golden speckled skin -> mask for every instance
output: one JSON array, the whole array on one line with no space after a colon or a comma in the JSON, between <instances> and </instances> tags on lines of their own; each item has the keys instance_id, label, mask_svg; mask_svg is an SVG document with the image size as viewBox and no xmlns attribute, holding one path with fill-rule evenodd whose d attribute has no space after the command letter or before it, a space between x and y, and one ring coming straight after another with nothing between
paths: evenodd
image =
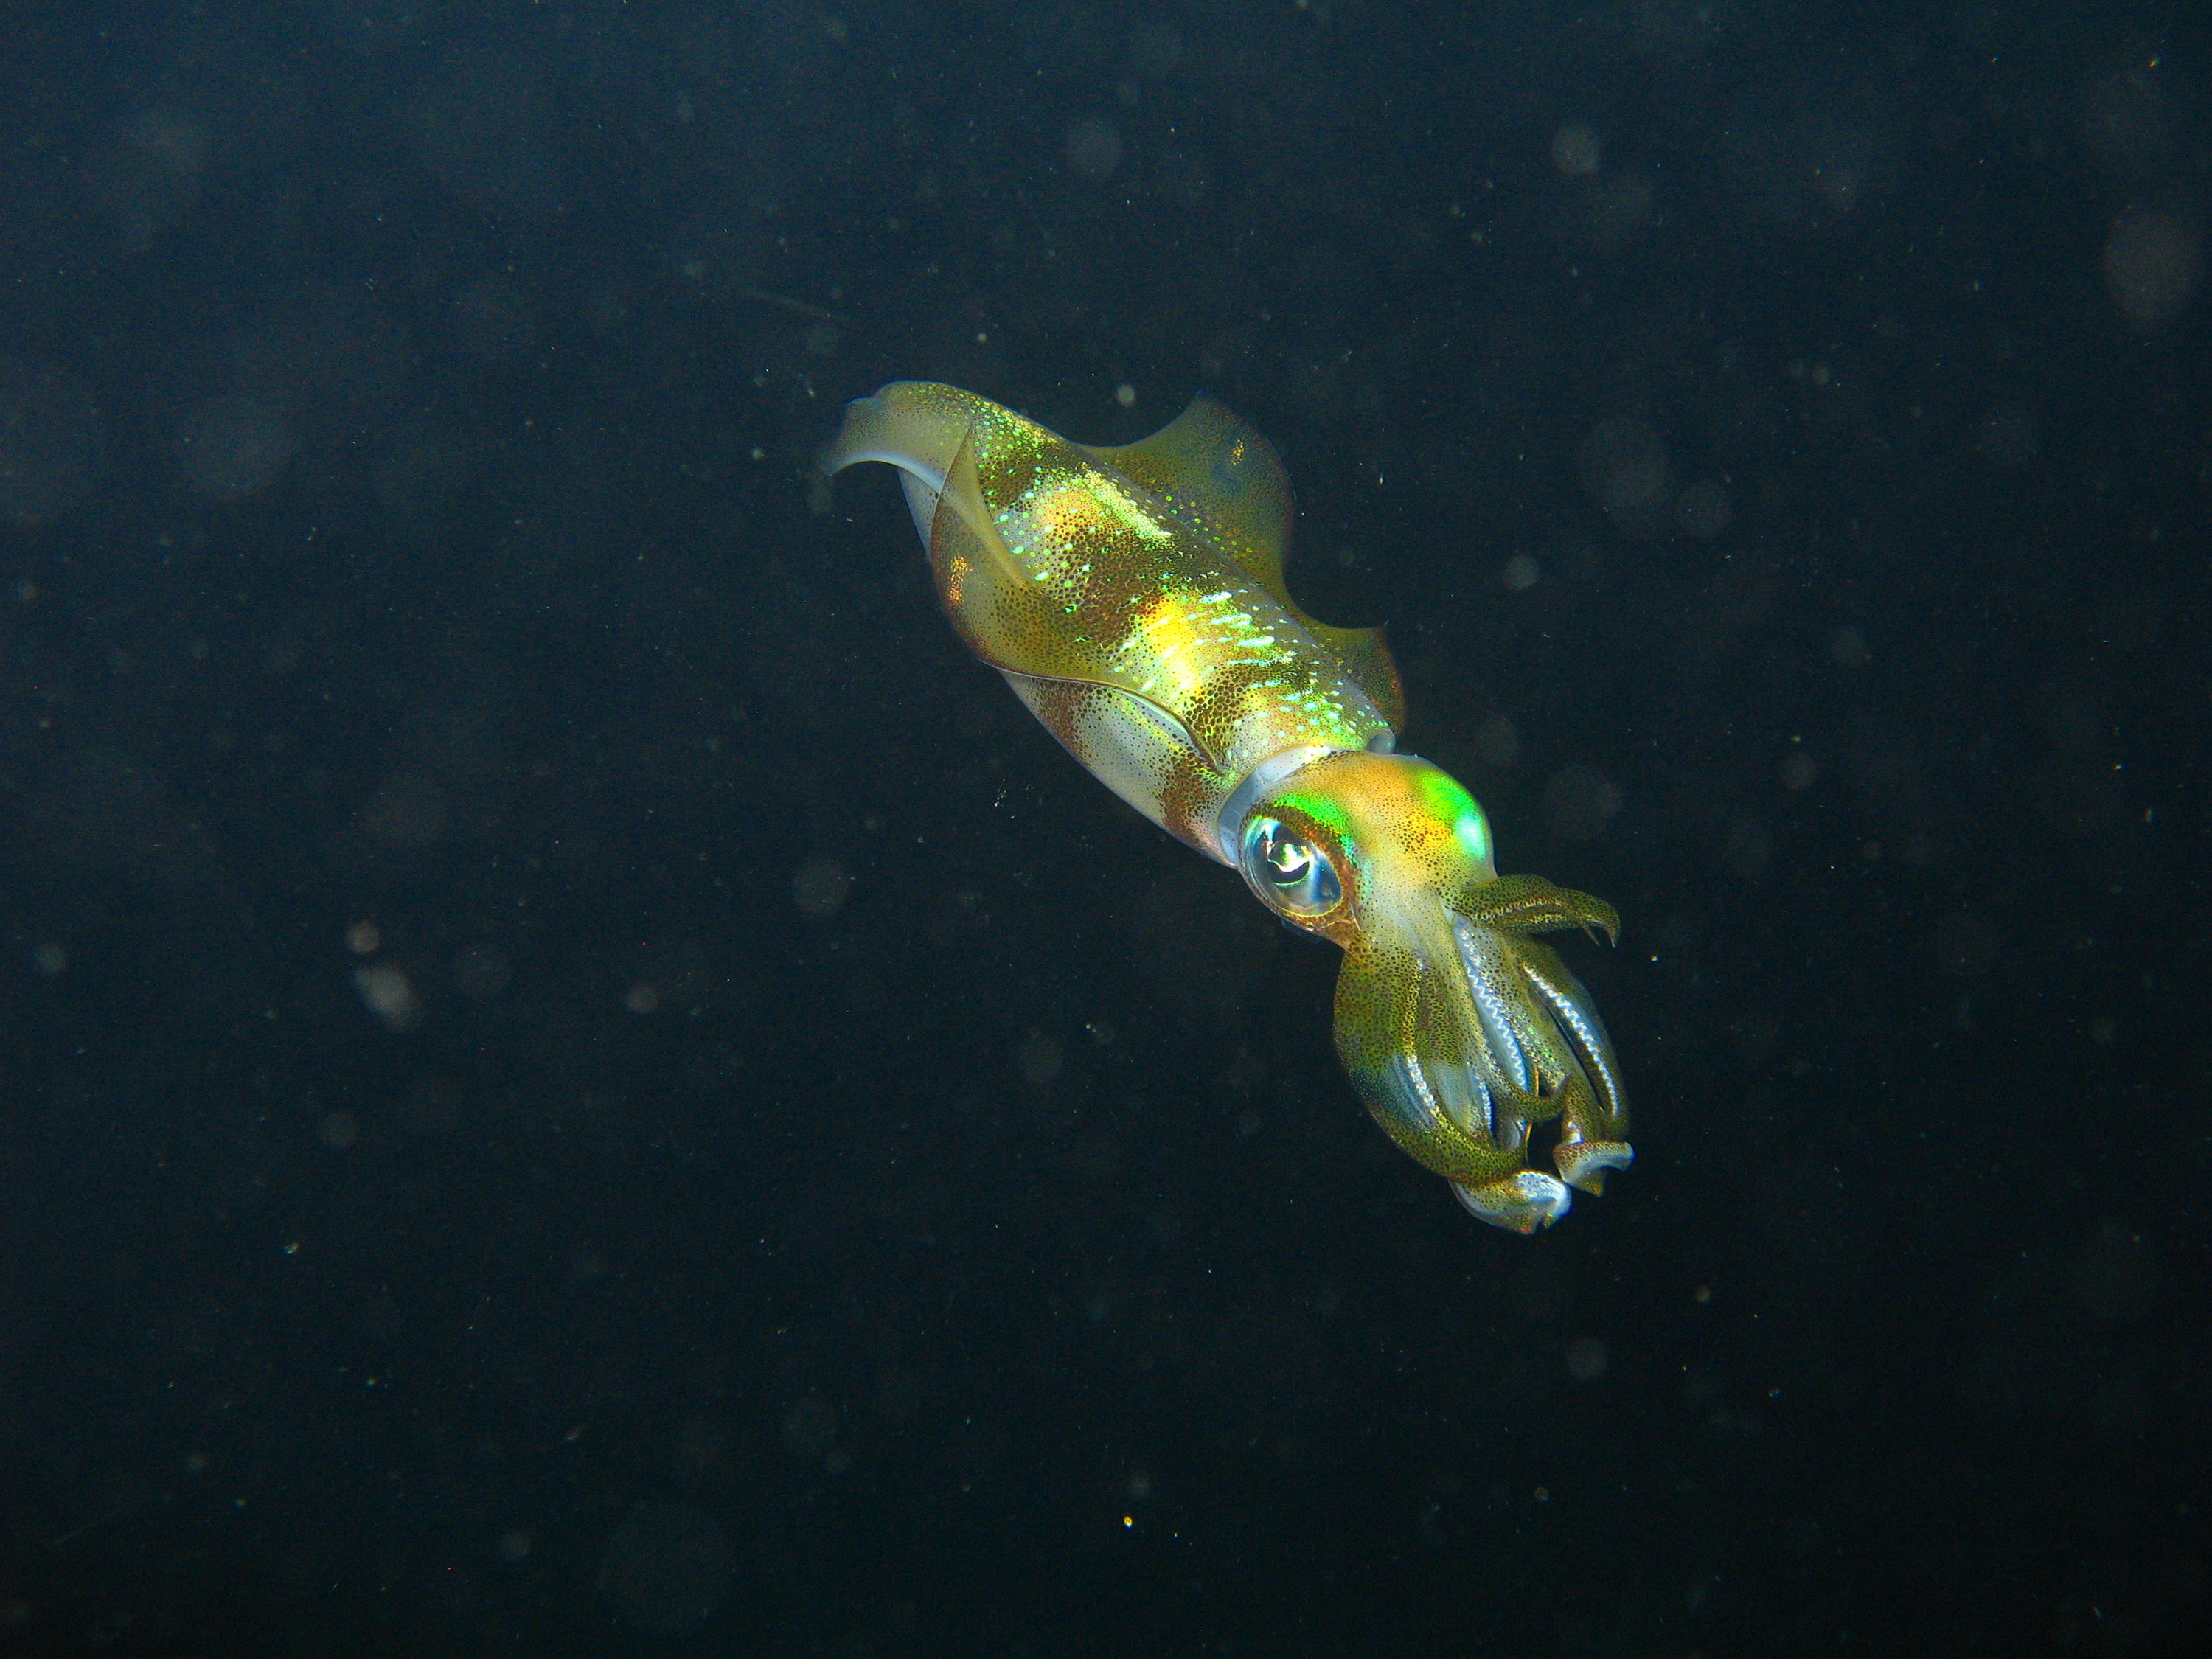
<instances>
[{"instance_id":1,"label":"golden speckled skin","mask_svg":"<svg viewBox=\"0 0 2212 1659\"><path fill-rule=\"evenodd\" d=\"M1282 580L1292 500L1273 447L1225 408L1203 398L1153 438L1117 449L1080 447L974 394L933 383L900 382L854 404L823 460L830 472L866 459L896 465L948 614L972 651L995 667L1067 749L1125 799L1188 844L1242 871L1255 894L1289 921L1346 948L1335 1015L1339 1051L1370 1111L1398 1145L1452 1183L1464 1204L1484 1219L1528 1232L1565 1212L1570 1185L1592 1191L1631 1159L1617 1066L1587 994L1534 933L1563 928L1615 931L1610 906L1530 877L1498 878L1482 810L1456 782L1425 761L1391 752L1403 714L1400 681L1378 630L1334 629L1298 611ZM1530 1125L1557 1119L1556 1177L1528 1167Z\"/></svg>"},{"instance_id":2,"label":"golden speckled skin","mask_svg":"<svg viewBox=\"0 0 2212 1659\"><path fill-rule=\"evenodd\" d=\"M1019 695L1075 756L1156 823L1219 860L1215 817L1231 790L1265 759L1297 747L1358 748L1389 737L1390 719L1292 609L1245 562L1280 559L1261 538L1287 521L1288 487L1273 449L1221 407L1202 401L1164 434L1123 450L1088 450L990 402L948 386L907 381L854 404L827 463L833 471L859 459L890 459L945 502L924 530L943 603L971 650L1006 674ZM1196 456L1197 479L1164 489L1169 453ZM1382 696L1397 696L1394 672Z\"/></svg>"}]
</instances>

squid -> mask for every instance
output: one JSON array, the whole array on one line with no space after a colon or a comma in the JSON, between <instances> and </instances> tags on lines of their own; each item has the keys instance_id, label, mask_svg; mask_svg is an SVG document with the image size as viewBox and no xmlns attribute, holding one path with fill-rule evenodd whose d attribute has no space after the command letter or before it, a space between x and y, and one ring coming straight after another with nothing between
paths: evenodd
<instances>
[{"instance_id":1,"label":"squid","mask_svg":"<svg viewBox=\"0 0 2212 1659\"><path fill-rule=\"evenodd\" d=\"M1531 875L1498 876L1485 811L1444 769L1395 747L1405 715L1402 684L1380 629L1334 629L1298 609L1284 580L1294 500L1282 463L1266 439L1219 403L1202 397L1153 437L1121 447L1080 446L975 394L940 383L896 382L851 404L822 462L826 473L874 460L896 468L945 613L965 643L1101 782L1176 838L1240 873L1257 900L1289 924L1343 948L1334 1003L1334 1044L1356 1091L1384 1133L1484 1221L1529 1235L1632 1162L1620 1069L1589 994L1540 934L1575 929L1616 939L1620 919L1605 902Z\"/></svg>"}]
</instances>

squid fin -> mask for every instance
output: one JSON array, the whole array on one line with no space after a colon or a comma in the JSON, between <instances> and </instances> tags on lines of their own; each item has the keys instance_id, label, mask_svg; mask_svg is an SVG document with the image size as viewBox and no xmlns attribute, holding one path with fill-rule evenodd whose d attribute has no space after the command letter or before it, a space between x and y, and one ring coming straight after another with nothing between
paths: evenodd
<instances>
[{"instance_id":1,"label":"squid fin","mask_svg":"<svg viewBox=\"0 0 2212 1659\"><path fill-rule=\"evenodd\" d=\"M1294 495L1279 457L1267 440L1223 404L1200 395L1175 421L1145 440L1121 447L1081 447L1154 495L1276 599L1332 654L1395 730L1405 723L1403 685L1380 628L1340 629L1319 623L1297 606L1288 592L1284 572L1294 509Z\"/></svg>"}]
</instances>

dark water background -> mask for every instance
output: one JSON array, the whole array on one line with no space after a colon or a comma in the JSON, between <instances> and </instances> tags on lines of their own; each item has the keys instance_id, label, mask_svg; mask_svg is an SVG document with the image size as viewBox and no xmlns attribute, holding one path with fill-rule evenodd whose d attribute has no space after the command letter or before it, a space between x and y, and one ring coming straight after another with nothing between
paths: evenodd
<instances>
[{"instance_id":1,"label":"dark water background","mask_svg":"<svg viewBox=\"0 0 2212 1659\"><path fill-rule=\"evenodd\" d=\"M17 3L0 78L0 1653L933 1656L2181 1652L2207 1624L2208 828L2206 215L2212 210L2212 27L2185 4L1395 3L1370 0ZM810 477L842 401L900 376L955 380L1093 442L1133 439L1210 390L1276 440L1301 493L1300 597L1332 621L1392 620L1415 709L1407 743L1464 776L1492 811L1503 864L1609 896L1628 920L1619 951L1571 947L1613 1026L1638 1109L1637 1168L1535 1241L1479 1227L1364 1121L1328 1049L1334 963L1086 779L951 637L887 473Z\"/></svg>"}]
</instances>

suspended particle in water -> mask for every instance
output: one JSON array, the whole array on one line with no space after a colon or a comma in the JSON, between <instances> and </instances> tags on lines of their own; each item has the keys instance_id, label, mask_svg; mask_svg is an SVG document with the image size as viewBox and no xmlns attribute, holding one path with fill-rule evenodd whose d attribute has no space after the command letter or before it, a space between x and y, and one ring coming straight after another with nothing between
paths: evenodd
<instances>
[{"instance_id":1,"label":"suspended particle in water","mask_svg":"<svg viewBox=\"0 0 2212 1659\"><path fill-rule=\"evenodd\" d=\"M1717 482L1700 481L1686 487L1674 503L1677 525L1683 534L1696 539L1710 539L1725 532L1732 520L1732 504L1729 492Z\"/></svg>"},{"instance_id":2,"label":"suspended particle in water","mask_svg":"<svg viewBox=\"0 0 2212 1659\"><path fill-rule=\"evenodd\" d=\"M404 1036L420 1028L425 1012L418 993L404 970L392 963L368 963L354 970L353 980L367 1008L392 1031Z\"/></svg>"},{"instance_id":3,"label":"suspended particle in water","mask_svg":"<svg viewBox=\"0 0 2212 1659\"><path fill-rule=\"evenodd\" d=\"M1627 528L1638 526L1642 514L1665 506L1670 479L1667 453L1662 438L1648 422L1632 416L1601 421L1585 437L1577 451L1577 471L1584 486L1603 510Z\"/></svg>"},{"instance_id":4,"label":"suspended particle in water","mask_svg":"<svg viewBox=\"0 0 2212 1659\"><path fill-rule=\"evenodd\" d=\"M1551 143L1551 158L1559 171L1568 177L1584 178L1597 172L1602 163L1602 142L1595 130L1584 122L1572 121L1562 125L1556 131Z\"/></svg>"},{"instance_id":5,"label":"suspended particle in water","mask_svg":"<svg viewBox=\"0 0 2212 1659\"><path fill-rule=\"evenodd\" d=\"M279 479L298 447L298 439L284 411L259 398L243 395L208 398L186 411L172 436L171 449L181 480L191 492L219 503L237 502L264 492Z\"/></svg>"},{"instance_id":6,"label":"suspended particle in water","mask_svg":"<svg viewBox=\"0 0 2212 1659\"><path fill-rule=\"evenodd\" d=\"M2115 302L2132 324L2154 328L2179 316L2193 297L2203 272L2202 240L2197 225L2186 216L2165 209L2130 211L2115 224L2106 246L2103 264L2107 289Z\"/></svg>"},{"instance_id":7,"label":"suspended particle in water","mask_svg":"<svg viewBox=\"0 0 2212 1659\"><path fill-rule=\"evenodd\" d=\"M794 903L803 915L818 919L834 915L845 904L854 879L850 871L835 860L811 860L801 865L793 876L792 890Z\"/></svg>"},{"instance_id":8,"label":"suspended particle in water","mask_svg":"<svg viewBox=\"0 0 2212 1659\"><path fill-rule=\"evenodd\" d=\"M1477 728L1474 738L1477 754L1486 764L1500 769L1510 767L1518 760L1519 739L1516 724L1506 715L1495 714L1484 720Z\"/></svg>"},{"instance_id":9,"label":"suspended particle in water","mask_svg":"<svg viewBox=\"0 0 2212 1659\"><path fill-rule=\"evenodd\" d=\"M1068 125L1066 140L1066 155L1072 168L1087 177L1102 180L1111 176L1118 168L1122 156L1122 137L1115 124L1102 116L1088 115L1076 118Z\"/></svg>"},{"instance_id":10,"label":"suspended particle in water","mask_svg":"<svg viewBox=\"0 0 2212 1659\"><path fill-rule=\"evenodd\" d=\"M1571 1378L1578 1382L1592 1382L1602 1376L1607 1368L1609 1358L1607 1346L1601 1339L1591 1337L1578 1340L1570 1344L1566 1352L1566 1364Z\"/></svg>"},{"instance_id":11,"label":"suspended particle in water","mask_svg":"<svg viewBox=\"0 0 2212 1659\"><path fill-rule=\"evenodd\" d=\"M1064 1050L1059 1042L1042 1032L1032 1030L1025 1037L1017 1054L1017 1067L1029 1084L1038 1088L1048 1087L1060 1078L1064 1064Z\"/></svg>"},{"instance_id":12,"label":"suspended particle in water","mask_svg":"<svg viewBox=\"0 0 2212 1659\"><path fill-rule=\"evenodd\" d=\"M1575 763L1560 769L1547 780L1540 794L1540 811L1547 828L1561 840L1577 842L1593 841L1601 835L1623 806L1623 793L1619 785L1596 768Z\"/></svg>"}]
</instances>

